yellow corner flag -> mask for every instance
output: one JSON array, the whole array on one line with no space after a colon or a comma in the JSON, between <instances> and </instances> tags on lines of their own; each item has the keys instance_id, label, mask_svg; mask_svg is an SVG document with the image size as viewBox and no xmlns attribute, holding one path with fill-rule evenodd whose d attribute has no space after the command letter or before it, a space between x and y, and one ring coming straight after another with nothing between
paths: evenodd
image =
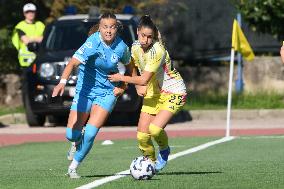
<instances>
[{"instance_id":1,"label":"yellow corner flag","mask_svg":"<svg viewBox=\"0 0 284 189\"><path fill-rule=\"evenodd\" d=\"M240 52L245 59L249 61L254 59L255 56L252 49L245 36L236 19L234 19L232 35L232 48L236 51Z\"/></svg>"}]
</instances>

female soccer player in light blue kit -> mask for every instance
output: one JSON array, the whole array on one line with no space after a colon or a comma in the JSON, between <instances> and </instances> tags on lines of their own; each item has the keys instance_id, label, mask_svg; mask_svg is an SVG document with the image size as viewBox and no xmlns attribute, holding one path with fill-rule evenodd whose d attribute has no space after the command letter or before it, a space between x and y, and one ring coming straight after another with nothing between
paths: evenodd
<instances>
[{"instance_id":1,"label":"female soccer player in light blue kit","mask_svg":"<svg viewBox=\"0 0 284 189\"><path fill-rule=\"evenodd\" d=\"M59 84L54 88L52 96L63 95L65 85L71 72L75 66L79 66L79 70L78 79L76 87L76 94L74 97L69 116L66 132L66 137L69 141L76 142L76 151L73 159L68 169L68 174L70 178L80 178L76 170L80 163L81 163L92 147L95 137L115 105L118 96L124 92L124 86L120 87L118 82L110 82L107 77L111 73L118 73L118 63L119 61L126 65L130 60L130 53L128 48L121 38L116 36L118 24L115 15L110 13L106 13L101 16L99 24L99 31L91 35L86 41L75 53L64 70ZM83 136L82 134L82 128L87 121Z\"/></svg>"}]
</instances>

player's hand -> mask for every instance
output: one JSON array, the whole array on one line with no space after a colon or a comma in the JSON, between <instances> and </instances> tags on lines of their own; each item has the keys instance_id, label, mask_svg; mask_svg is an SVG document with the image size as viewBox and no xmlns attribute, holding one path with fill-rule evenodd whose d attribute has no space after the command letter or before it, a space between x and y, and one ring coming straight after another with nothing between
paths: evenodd
<instances>
[{"instance_id":1,"label":"player's hand","mask_svg":"<svg viewBox=\"0 0 284 189\"><path fill-rule=\"evenodd\" d=\"M115 74L109 75L108 74L108 79L112 82L117 82L121 81L121 79L122 75L118 73Z\"/></svg>"},{"instance_id":2,"label":"player's hand","mask_svg":"<svg viewBox=\"0 0 284 189\"><path fill-rule=\"evenodd\" d=\"M140 96L145 96L147 91L147 86L141 86L137 85L135 86L137 94Z\"/></svg>"},{"instance_id":3,"label":"player's hand","mask_svg":"<svg viewBox=\"0 0 284 189\"><path fill-rule=\"evenodd\" d=\"M65 87L65 84L61 83L58 84L58 85L54 87L52 95L52 97L54 97L58 96L58 93L61 97L63 95Z\"/></svg>"},{"instance_id":4,"label":"player's hand","mask_svg":"<svg viewBox=\"0 0 284 189\"><path fill-rule=\"evenodd\" d=\"M113 89L114 96L117 96L115 97L120 96L124 93L125 89L126 88L116 87Z\"/></svg>"}]
</instances>

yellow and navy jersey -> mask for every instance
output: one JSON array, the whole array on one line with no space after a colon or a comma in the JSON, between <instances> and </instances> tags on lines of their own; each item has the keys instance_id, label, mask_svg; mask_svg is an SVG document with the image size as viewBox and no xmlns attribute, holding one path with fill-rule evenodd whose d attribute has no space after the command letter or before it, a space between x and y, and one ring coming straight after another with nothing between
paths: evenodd
<instances>
[{"instance_id":1,"label":"yellow and navy jersey","mask_svg":"<svg viewBox=\"0 0 284 189\"><path fill-rule=\"evenodd\" d=\"M145 53L140 45L139 41L135 41L132 46L131 51L132 60L136 66L141 74L145 71L155 73L152 77L147 86L147 92L146 97L149 97L159 95L162 93L181 94L186 94L186 88L183 80L178 71L174 68L167 51L161 43L155 42Z\"/></svg>"}]
</instances>

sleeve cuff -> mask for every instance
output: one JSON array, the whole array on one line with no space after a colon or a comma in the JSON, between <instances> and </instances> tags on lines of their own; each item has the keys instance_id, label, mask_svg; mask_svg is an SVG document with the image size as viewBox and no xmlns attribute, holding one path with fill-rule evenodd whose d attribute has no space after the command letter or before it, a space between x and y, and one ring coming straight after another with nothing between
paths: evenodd
<instances>
[{"instance_id":1,"label":"sleeve cuff","mask_svg":"<svg viewBox=\"0 0 284 189\"><path fill-rule=\"evenodd\" d=\"M76 54L74 54L73 57L74 58L80 61L81 63L85 64L85 61L82 56L80 56Z\"/></svg>"}]
</instances>

